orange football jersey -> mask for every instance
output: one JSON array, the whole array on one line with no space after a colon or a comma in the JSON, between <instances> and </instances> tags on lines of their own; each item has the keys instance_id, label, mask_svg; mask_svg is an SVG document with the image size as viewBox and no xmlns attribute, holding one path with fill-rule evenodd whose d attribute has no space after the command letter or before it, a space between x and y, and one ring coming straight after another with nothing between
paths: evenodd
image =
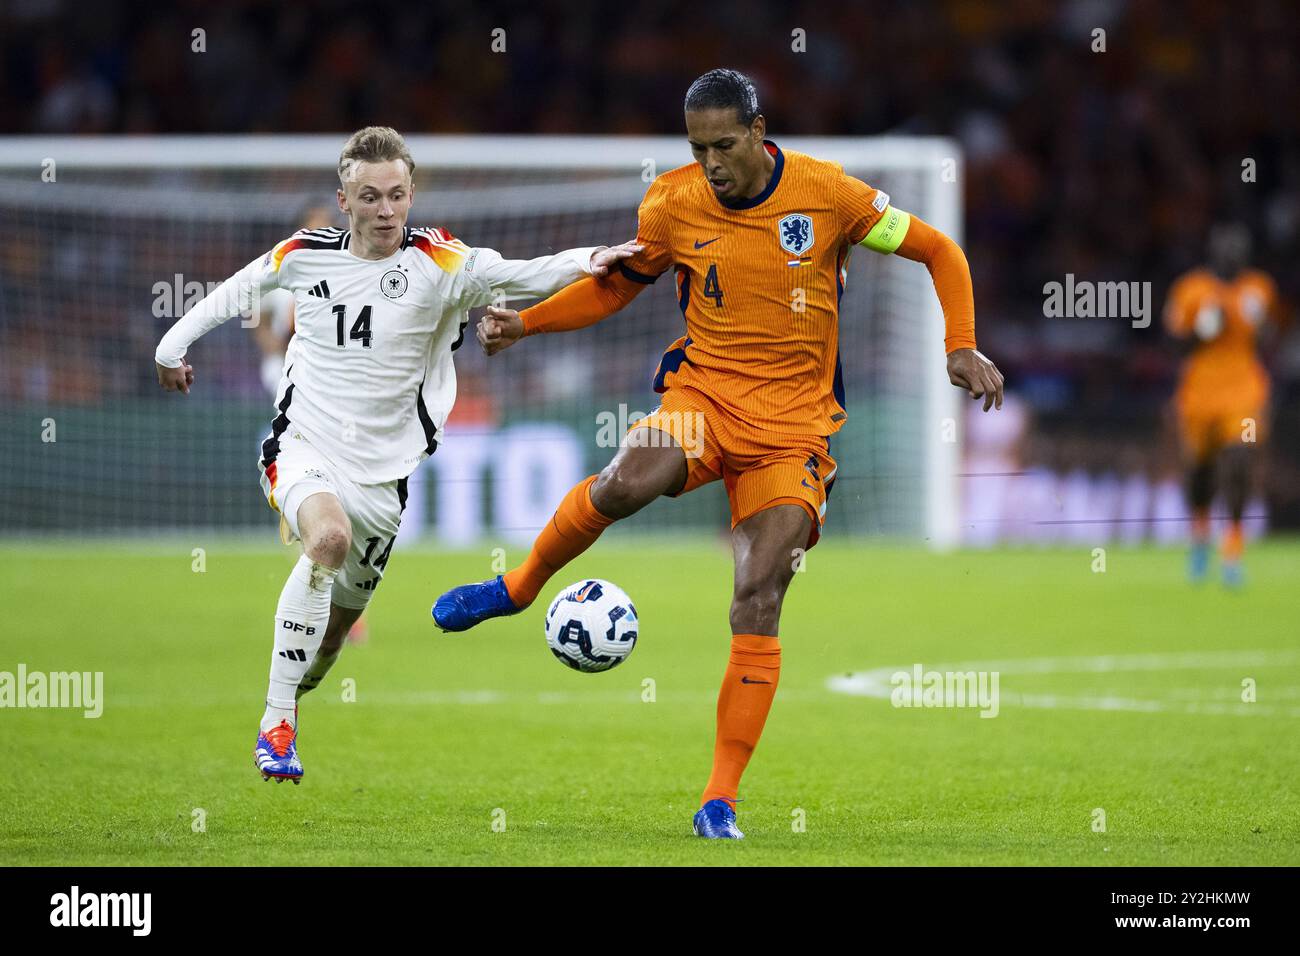
<instances>
[{"instance_id":1,"label":"orange football jersey","mask_svg":"<svg viewBox=\"0 0 1300 956\"><path fill-rule=\"evenodd\" d=\"M1244 270L1230 282L1221 279L1208 269L1194 269L1183 276L1171 287L1164 317L1170 332L1183 338L1194 333L1199 321L1218 331L1215 336L1199 343L1184 365L1176 401L1183 412L1199 409L1209 411L1222 406L1226 412L1261 405L1268 399L1269 385L1268 375L1256 354L1255 339L1258 328L1274 313L1277 302L1276 286L1267 274L1256 270Z\"/></svg>"},{"instance_id":2,"label":"orange football jersey","mask_svg":"<svg viewBox=\"0 0 1300 956\"><path fill-rule=\"evenodd\" d=\"M623 275L648 284L672 267L675 272L679 304L686 320L686 334L666 353L655 382L658 390L680 385L698 389L742 419L761 429L797 434L828 435L838 430L846 418L838 349L838 301L843 292L848 254L881 218L889 204L889 196L848 175L838 165L765 143L776 164L766 189L754 198L723 202L714 193L697 163L658 176L640 204L637 242L646 248L623 264Z\"/></svg>"}]
</instances>

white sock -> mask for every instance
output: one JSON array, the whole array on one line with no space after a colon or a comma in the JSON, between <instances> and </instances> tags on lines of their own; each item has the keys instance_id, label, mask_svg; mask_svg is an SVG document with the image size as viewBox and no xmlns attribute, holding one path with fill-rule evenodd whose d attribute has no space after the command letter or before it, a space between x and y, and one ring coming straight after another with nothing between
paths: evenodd
<instances>
[{"instance_id":1,"label":"white sock","mask_svg":"<svg viewBox=\"0 0 1300 956\"><path fill-rule=\"evenodd\" d=\"M266 730L277 725L283 720L295 725L295 703L298 686L320 647L329 620L332 586L339 569L327 567L314 561L304 554L299 558L283 588L275 616L275 635L266 706L260 729Z\"/></svg>"}]
</instances>

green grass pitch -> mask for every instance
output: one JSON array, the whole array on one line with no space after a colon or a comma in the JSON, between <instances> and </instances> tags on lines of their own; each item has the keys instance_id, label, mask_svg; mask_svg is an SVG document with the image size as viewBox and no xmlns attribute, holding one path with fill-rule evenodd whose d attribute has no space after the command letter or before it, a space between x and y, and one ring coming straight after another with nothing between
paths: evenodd
<instances>
[{"instance_id":1,"label":"green grass pitch","mask_svg":"<svg viewBox=\"0 0 1300 956\"><path fill-rule=\"evenodd\" d=\"M628 540L598 544L554 585L594 575L616 581L634 597L642 621L639 645L627 663L608 674L578 675L552 659L542 637L543 601L525 614L452 637L434 631L427 608L446 586L489 575L487 554L397 552L370 612L370 643L348 649L325 683L303 702L300 745L307 773L301 787L262 782L250 759L268 668L272 611L293 554L211 545L203 574L192 571L190 546L7 544L0 552L7 621L0 633L0 671L103 671L104 713L96 720L71 710L0 709L0 864L417 864L1294 865L1300 862L1300 640L1300 542L1271 541L1248 551L1245 591L1187 585L1180 551L1109 549L1104 573L1093 573L1091 548L929 554L920 550L828 542L812 551L785 604L781 685L765 734L742 785L741 844L698 841L689 824L710 765L716 691L727 653L731 555L721 542L632 547ZM844 673L965 663L1000 669L1001 711L991 720L968 708L896 708L886 699L834 693L827 680ZM1254 681L1255 702L1240 701L1246 680Z\"/></svg>"}]
</instances>

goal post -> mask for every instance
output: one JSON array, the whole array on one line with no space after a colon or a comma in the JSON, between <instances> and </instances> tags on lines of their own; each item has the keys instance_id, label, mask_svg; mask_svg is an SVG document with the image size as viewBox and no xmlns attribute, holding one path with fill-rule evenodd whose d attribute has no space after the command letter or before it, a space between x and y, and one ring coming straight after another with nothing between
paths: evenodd
<instances>
[{"instance_id":1,"label":"goal post","mask_svg":"<svg viewBox=\"0 0 1300 956\"><path fill-rule=\"evenodd\" d=\"M155 534L162 530L262 530L273 526L256 483L256 448L274 413L258 376L259 354L247 321L232 320L190 349L197 380L189 397L161 394L153 377L152 350L164 330L200 295L297 228L306 209L333 205L341 135L0 137L0 214L9 225L10 249L0 261L0 438L8 465L0 473L0 534ZM658 404L649 382L660 353L684 329L671 281L661 280L619 315L580 332L532 338L490 361L474 346L456 352L460 394L443 446L422 468L402 537L458 542L529 539L570 483L608 462L625 421ZM849 419L830 444L840 468L828 511L827 538L879 535L946 548L958 543L959 392L946 380L942 316L927 270L915 263L855 249L841 306L840 337ZM518 259L632 238L640 199L655 175L692 161L685 137L426 136L407 136L417 167L412 224L441 225L463 240ZM940 137L776 138L782 147L842 163L848 172L890 193L893 202L961 241L961 154L956 142ZM648 509L613 530L620 535L725 529L727 508L720 483Z\"/></svg>"}]
</instances>

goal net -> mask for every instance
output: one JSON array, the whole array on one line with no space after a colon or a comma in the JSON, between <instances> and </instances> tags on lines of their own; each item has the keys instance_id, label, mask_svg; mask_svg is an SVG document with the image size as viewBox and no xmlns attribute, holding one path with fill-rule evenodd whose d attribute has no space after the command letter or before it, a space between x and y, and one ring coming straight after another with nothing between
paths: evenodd
<instances>
[{"instance_id":1,"label":"goal net","mask_svg":"<svg viewBox=\"0 0 1300 956\"><path fill-rule=\"evenodd\" d=\"M275 527L256 480L257 449L274 416L252 323L235 318L190 348L197 379L189 397L163 394L156 383L152 354L162 333L207 290L299 227L309 208L333 205L340 135L0 139L0 216L8 225L0 278L0 534L147 534L197 530L270 532ZM490 360L477 348L470 329L456 359L460 396L443 443L414 479L401 539L457 544L528 541L571 484L607 463L626 424L658 403L650 381L661 351L684 330L669 273L618 316L573 334L536 337ZM882 535L948 546L957 540L958 397L944 372L942 316L925 268L858 248L850 259L839 324L849 420L830 442L840 467L828 510L827 537ZM615 243L635 236L637 206L654 174L691 161L684 137L413 137L408 138L417 166L413 225L440 225L472 246L489 246L512 258L528 258L575 246ZM843 163L848 172L889 192L894 202L960 240L959 150L950 140L931 138L791 139L780 145ZM724 532L728 524L725 491L716 483L673 502L659 502L612 530L617 534Z\"/></svg>"}]
</instances>

